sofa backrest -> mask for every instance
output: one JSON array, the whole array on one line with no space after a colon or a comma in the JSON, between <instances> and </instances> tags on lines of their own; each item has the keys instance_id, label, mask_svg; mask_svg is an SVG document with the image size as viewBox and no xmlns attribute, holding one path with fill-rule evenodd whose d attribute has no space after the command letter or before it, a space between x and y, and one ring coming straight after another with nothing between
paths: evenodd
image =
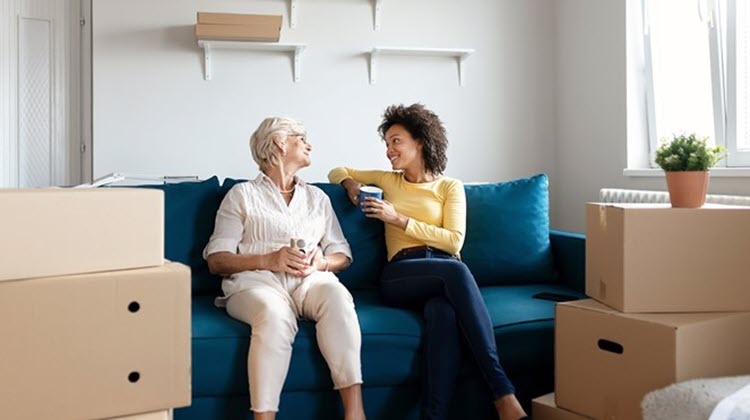
<instances>
[{"instance_id":1,"label":"sofa backrest","mask_svg":"<svg viewBox=\"0 0 750 420\"><path fill-rule=\"evenodd\" d=\"M216 214L219 206L218 198L220 185L217 177L214 176L204 181L198 182L187 182L172 184L140 186L144 188L160 189L164 191L165 233L165 258L169 260L182 263L190 266L192 274L192 289L194 295L215 294L221 293L221 278L210 274L206 261L202 257L203 250L213 232Z\"/></svg>"},{"instance_id":2,"label":"sofa backrest","mask_svg":"<svg viewBox=\"0 0 750 420\"><path fill-rule=\"evenodd\" d=\"M548 178L545 174L532 177L496 184L467 185L465 189L467 198L467 232L462 257L472 271L480 285L551 282L556 279L549 238ZM201 253L214 229L216 212L225 195L236 183L245 181L228 178L220 186L217 178L213 177L205 181L143 187L161 189L165 194L165 258L189 265L192 270L193 295L219 295L221 291L221 278L210 273ZM339 275L340 281L352 290L376 288L381 271L387 260L382 222L365 218L360 209L350 203L343 189L337 184L319 183L314 185L322 189L329 197L353 253L354 263Z\"/></svg>"}]
</instances>

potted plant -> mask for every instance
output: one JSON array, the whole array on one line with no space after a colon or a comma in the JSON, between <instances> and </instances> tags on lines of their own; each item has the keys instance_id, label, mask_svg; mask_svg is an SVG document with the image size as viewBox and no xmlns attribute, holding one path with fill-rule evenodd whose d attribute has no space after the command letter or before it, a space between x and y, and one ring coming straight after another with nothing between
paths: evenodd
<instances>
[{"instance_id":1,"label":"potted plant","mask_svg":"<svg viewBox=\"0 0 750 420\"><path fill-rule=\"evenodd\" d=\"M672 141L663 143L656 152L656 163L665 171L670 200L672 207L681 208L694 208L701 207L705 202L709 176L709 169L726 156L726 152L723 146L710 147L707 143L708 137L699 138L695 133L688 135L674 135Z\"/></svg>"}]
</instances>

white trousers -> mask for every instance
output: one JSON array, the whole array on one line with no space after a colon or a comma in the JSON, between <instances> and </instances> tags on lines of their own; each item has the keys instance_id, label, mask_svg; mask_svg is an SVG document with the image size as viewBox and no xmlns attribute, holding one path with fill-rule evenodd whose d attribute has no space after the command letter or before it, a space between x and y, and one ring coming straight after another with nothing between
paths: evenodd
<instances>
[{"instance_id":1,"label":"white trousers","mask_svg":"<svg viewBox=\"0 0 750 420\"><path fill-rule=\"evenodd\" d=\"M303 279L288 277L284 274L261 277L249 272L243 289L229 296L226 305L228 315L252 326L252 333L248 357L248 374L251 408L255 412L278 411L279 399L287 373L292 353L292 345L298 329L297 319L308 319L316 322L316 337L321 352L329 367L335 390L362 383L360 354L361 342L361 333L351 294L338 280L334 274L329 272L316 272ZM235 277L241 277L243 273L238 273Z\"/></svg>"}]
</instances>

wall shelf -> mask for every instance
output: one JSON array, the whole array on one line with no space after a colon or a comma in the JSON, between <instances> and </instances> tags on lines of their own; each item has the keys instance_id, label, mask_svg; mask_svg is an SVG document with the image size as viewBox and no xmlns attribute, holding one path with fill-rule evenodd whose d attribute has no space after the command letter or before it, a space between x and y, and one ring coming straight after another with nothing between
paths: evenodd
<instances>
[{"instance_id":1,"label":"wall shelf","mask_svg":"<svg viewBox=\"0 0 750 420\"><path fill-rule=\"evenodd\" d=\"M292 29L296 28L297 20L297 4L298 0L289 0L289 24ZM374 3L374 30L378 30L380 28L380 24L381 6L382 0L372 0Z\"/></svg>"},{"instance_id":2,"label":"wall shelf","mask_svg":"<svg viewBox=\"0 0 750 420\"><path fill-rule=\"evenodd\" d=\"M212 52L215 50L236 50L259 51L267 51L290 52L294 53L293 77L295 82L300 81L300 56L307 46L304 44L278 43L250 42L240 41L198 40L198 44L204 51L204 80L211 80L212 76Z\"/></svg>"},{"instance_id":3,"label":"wall shelf","mask_svg":"<svg viewBox=\"0 0 750 420\"><path fill-rule=\"evenodd\" d=\"M460 86L465 86L465 61L476 50L472 49L456 49L434 48L395 47L374 47L370 53L370 84L375 84L376 80L376 57L383 55L425 56L442 57L450 57L454 58L458 61L459 81Z\"/></svg>"}]
</instances>

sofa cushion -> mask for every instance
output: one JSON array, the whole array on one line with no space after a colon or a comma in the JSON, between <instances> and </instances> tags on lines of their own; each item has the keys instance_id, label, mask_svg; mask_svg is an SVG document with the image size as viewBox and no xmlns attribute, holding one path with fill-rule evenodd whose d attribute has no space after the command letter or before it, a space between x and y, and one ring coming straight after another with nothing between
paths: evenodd
<instances>
[{"instance_id":1,"label":"sofa cushion","mask_svg":"<svg viewBox=\"0 0 750 420\"><path fill-rule=\"evenodd\" d=\"M368 289L376 288L381 271L387 260L384 236L384 228L382 222L366 218L360 210L349 201L343 188L337 184L323 183L314 183L313 185L323 190L329 197L343 231L344 235L351 247L354 261L348 268L339 274L339 280L351 290ZM222 185L220 193L220 200L235 184L247 181L227 178Z\"/></svg>"},{"instance_id":2,"label":"sofa cushion","mask_svg":"<svg viewBox=\"0 0 750 420\"><path fill-rule=\"evenodd\" d=\"M467 230L465 244L461 252L463 260L470 268L480 286L520 283L529 283L550 282L556 279L549 237L548 177L542 174L528 178L493 184L469 185L465 187L467 203Z\"/></svg>"},{"instance_id":3,"label":"sofa cushion","mask_svg":"<svg viewBox=\"0 0 750 420\"><path fill-rule=\"evenodd\" d=\"M217 195L219 191L219 185L218 178L214 176L202 182L185 182L172 184L141 186L145 188L150 188L163 190L165 199L165 258L169 260L179 262L190 266L192 275L192 288L194 294L215 294L220 292L220 278L209 273L207 264L202 255L203 250L213 232L216 213L218 209Z\"/></svg>"},{"instance_id":4,"label":"sofa cushion","mask_svg":"<svg viewBox=\"0 0 750 420\"><path fill-rule=\"evenodd\" d=\"M551 370L552 356L554 302L532 298L534 294L545 291L583 296L560 286L540 284L481 288L481 292L491 315L501 360L508 372L530 370L545 364ZM418 382L420 365L420 347L423 324L421 313L385 306L381 303L377 291L364 290L353 292L362 335L362 361L364 382L367 387L389 386ZM246 395L248 391L246 362L249 345L250 327L229 317L223 309L214 307L212 297L193 297L192 326L193 382L193 396ZM289 391L331 389L332 384L327 366L317 347L314 323L302 320L293 346L294 352L284 390Z\"/></svg>"}]
</instances>

